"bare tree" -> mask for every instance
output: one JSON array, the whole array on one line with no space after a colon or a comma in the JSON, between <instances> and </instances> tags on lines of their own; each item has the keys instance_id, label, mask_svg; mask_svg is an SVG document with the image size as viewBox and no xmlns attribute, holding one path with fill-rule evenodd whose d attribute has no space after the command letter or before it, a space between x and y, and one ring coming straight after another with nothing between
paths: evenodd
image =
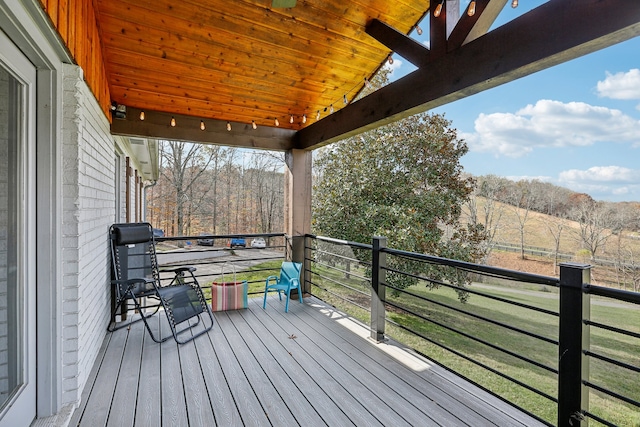
<instances>
[{"instance_id":1,"label":"bare tree","mask_svg":"<svg viewBox=\"0 0 640 427\"><path fill-rule=\"evenodd\" d=\"M557 268L558 270L559 259L560 245L562 233L567 225L567 219L560 217L549 217L545 224L554 241L554 274L558 273Z\"/></svg>"},{"instance_id":2,"label":"bare tree","mask_svg":"<svg viewBox=\"0 0 640 427\"><path fill-rule=\"evenodd\" d=\"M265 152L253 156L251 163L255 202L255 209L256 217L261 233L272 230L276 221L283 220L283 190L284 186L282 168L284 164L284 159L282 155Z\"/></svg>"},{"instance_id":3,"label":"bare tree","mask_svg":"<svg viewBox=\"0 0 640 427\"><path fill-rule=\"evenodd\" d=\"M525 179L521 181L517 182L515 186L510 187L507 199L515 214L518 222L517 223L518 231L520 236L521 258L525 259L524 249L525 243L525 227L528 220L531 209L535 204L535 194L530 191L529 184Z\"/></svg>"},{"instance_id":4,"label":"bare tree","mask_svg":"<svg viewBox=\"0 0 640 427\"><path fill-rule=\"evenodd\" d=\"M636 292L640 292L640 259L637 253L630 248L618 247L615 264L615 269L620 287L624 287L626 291L629 283L630 286L630 290Z\"/></svg>"},{"instance_id":5,"label":"bare tree","mask_svg":"<svg viewBox=\"0 0 640 427\"><path fill-rule=\"evenodd\" d=\"M176 141L164 141L161 145L161 159L162 163L161 172L162 176L172 189L175 203L176 235L184 235L185 231L185 213L187 213L187 218L190 222L190 213L197 208L204 198L204 194L194 191L194 187L207 168L212 158L203 149L203 145Z\"/></svg>"},{"instance_id":6,"label":"bare tree","mask_svg":"<svg viewBox=\"0 0 640 427\"><path fill-rule=\"evenodd\" d=\"M576 237L583 247L590 251L591 260L594 260L600 248L602 248L613 233L613 230L617 229L614 212L609 205L603 202L597 202L590 198L584 198L572 209L572 219L578 222L579 226Z\"/></svg>"},{"instance_id":7,"label":"bare tree","mask_svg":"<svg viewBox=\"0 0 640 427\"><path fill-rule=\"evenodd\" d=\"M490 254L494 243L496 234L499 230L501 225L501 220L504 210L504 204L498 201L499 196L503 189L503 179L493 175L490 175L478 178L477 184L473 193L469 198L467 205L469 213L469 223L473 225L478 225L482 226L486 237L483 244L485 245L483 262L485 262Z\"/></svg>"}]
</instances>

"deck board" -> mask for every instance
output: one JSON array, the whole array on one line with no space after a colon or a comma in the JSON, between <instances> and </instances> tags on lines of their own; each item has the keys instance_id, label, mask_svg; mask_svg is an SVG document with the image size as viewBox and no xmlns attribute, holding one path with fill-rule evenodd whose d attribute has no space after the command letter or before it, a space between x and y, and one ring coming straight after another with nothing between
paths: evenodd
<instances>
[{"instance_id":1,"label":"deck board","mask_svg":"<svg viewBox=\"0 0 640 427\"><path fill-rule=\"evenodd\" d=\"M266 310L262 308L262 298L251 299L248 310L215 313L216 323L210 332L180 347L172 339L158 345L150 339L141 322L107 335L83 395L82 403L73 416L72 425L95 427L108 425L129 426L291 426L447 426L538 426L542 424L421 357L392 343L378 344L367 338L366 328L358 322L313 298L307 298L303 304L292 301L288 313L284 313L284 304L274 296L269 298ZM162 316L154 316L153 330L159 329ZM169 330L165 323L161 328L165 334Z\"/></svg>"}]
</instances>

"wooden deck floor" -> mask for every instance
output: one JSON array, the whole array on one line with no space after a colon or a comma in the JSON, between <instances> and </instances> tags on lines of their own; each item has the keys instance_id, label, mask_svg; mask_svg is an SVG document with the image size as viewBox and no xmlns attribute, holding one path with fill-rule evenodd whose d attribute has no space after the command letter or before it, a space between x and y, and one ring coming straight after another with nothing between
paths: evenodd
<instances>
[{"instance_id":1,"label":"wooden deck floor","mask_svg":"<svg viewBox=\"0 0 640 427\"><path fill-rule=\"evenodd\" d=\"M366 338L368 334L361 324L312 298L307 298L304 304L292 301L287 315L283 311L284 304L274 297L269 299L267 310L261 308L262 299L252 299L248 310L215 313L216 325L208 334L180 347L172 340L159 345L150 339L141 322L107 335L82 397L82 405L75 411L70 426L119 426L314 426L536 426L542 424L425 360L391 343L377 344Z\"/></svg>"}]
</instances>

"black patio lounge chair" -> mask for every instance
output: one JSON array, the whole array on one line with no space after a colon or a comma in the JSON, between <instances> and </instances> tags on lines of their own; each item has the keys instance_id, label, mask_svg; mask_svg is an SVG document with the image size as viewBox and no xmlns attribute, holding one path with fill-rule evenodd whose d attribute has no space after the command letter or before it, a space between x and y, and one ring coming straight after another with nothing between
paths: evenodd
<instances>
[{"instance_id":1,"label":"black patio lounge chair","mask_svg":"<svg viewBox=\"0 0 640 427\"><path fill-rule=\"evenodd\" d=\"M109 232L110 236L113 273L111 281L115 306L107 329L111 332L141 320L143 321L152 339L160 344L173 336L176 342L183 344L209 331L213 325L213 316L194 274L195 268L190 266L182 266L175 268L161 270L174 275L171 281L167 286L161 286L159 269L157 262L153 229L149 223L125 223L111 225ZM165 337L158 331L158 337L154 334L148 322L149 318L157 313L161 308L165 311L172 334ZM116 324L116 315L126 316L127 311L132 308L137 312L139 317L135 320ZM190 331L185 340L178 336ZM200 324L201 318L205 319L200 327L193 329ZM208 317L211 325L206 326Z\"/></svg>"}]
</instances>

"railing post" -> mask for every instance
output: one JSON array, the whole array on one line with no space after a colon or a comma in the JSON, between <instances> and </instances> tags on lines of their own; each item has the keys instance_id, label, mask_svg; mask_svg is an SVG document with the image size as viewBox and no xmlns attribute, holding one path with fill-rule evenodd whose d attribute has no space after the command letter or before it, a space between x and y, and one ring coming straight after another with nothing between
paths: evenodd
<instances>
[{"instance_id":1,"label":"railing post","mask_svg":"<svg viewBox=\"0 0 640 427\"><path fill-rule=\"evenodd\" d=\"M304 248L303 268L302 277L302 288L303 294L311 294L311 270L312 266L311 257L312 253L311 246L312 239L309 235L305 235L304 240Z\"/></svg>"},{"instance_id":2,"label":"railing post","mask_svg":"<svg viewBox=\"0 0 640 427\"><path fill-rule=\"evenodd\" d=\"M582 349L589 349L589 327L583 323L590 318L590 296L584 292L584 284L590 283L590 272L591 266L582 264L568 263L561 263L560 269L559 344L558 385L558 419L557 426L563 427L587 426L587 421L582 415L583 410L588 410L589 397L588 392L583 386L582 379L588 378L589 372L588 360Z\"/></svg>"},{"instance_id":3,"label":"railing post","mask_svg":"<svg viewBox=\"0 0 640 427\"><path fill-rule=\"evenodd\" d=\"M371 338L378 342L383 341L385 333L385 319L386 315L385 310L386 288L386 254L382 250L386 248L387 242L386 237L373 236L372 265L372 282L371 305Z\"/></svg>"}]
</instances>

